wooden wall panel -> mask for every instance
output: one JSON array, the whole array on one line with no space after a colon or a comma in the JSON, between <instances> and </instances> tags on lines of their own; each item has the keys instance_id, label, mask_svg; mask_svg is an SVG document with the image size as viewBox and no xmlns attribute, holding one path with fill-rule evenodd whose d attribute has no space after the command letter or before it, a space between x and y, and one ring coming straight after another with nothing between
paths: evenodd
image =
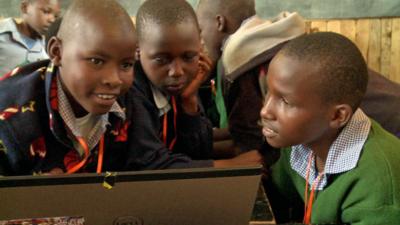
<instances>
[{"instance_id":1,"label":"wooden wall panel","mask_svg":"<svg viewBox=\"0 0 400 225\"><path fill-rule=\"evenodd\" d=\"M381 59L380 70L379 70L382 74L386 74L389 78L390 74L391 56L391 48L392 28L392 19L382 19L381 22L381 51L380 55Z\"/></svg>"},{"instance_id":2,"label":"wooden wall panel","mask_svg":"<svg viewBox=\"0 0 400 225\"><path fill-rule=\"evenodd\" d=\"M359 48L367 62L369 67L379 72L388 78L399 83L400 83L400 18L377 18L375 19L364 19L328 20L312 20L308 21L309 26L308 29L310 32L329 31L340 33L352 40Z\"/></svg>"},{"instance_id":3,"label":"wooden wall panel","mask_svg":"<svg viewBox=\"0 0 400 225\"><path fill-rule=\"evenodd\" d=\"M391 46L391 56L390 71L389 78L396 81L400 83L400 18L397 18L392 20L392 34L391 41L392 39Z\"/></svg>"},{"instance_id":4,"label":"wooden wall panel","mask_svg":"<svg viewBox=\"0 0 400 225\"><path fill-rule=\"evenodd\" d=\"M380 63L381 43L381 26L380 19L371 19L370 22L370 34L368 46L368 56L367 61L370 68L376 71L380 71Z\"/></svg>"}]
</instances>

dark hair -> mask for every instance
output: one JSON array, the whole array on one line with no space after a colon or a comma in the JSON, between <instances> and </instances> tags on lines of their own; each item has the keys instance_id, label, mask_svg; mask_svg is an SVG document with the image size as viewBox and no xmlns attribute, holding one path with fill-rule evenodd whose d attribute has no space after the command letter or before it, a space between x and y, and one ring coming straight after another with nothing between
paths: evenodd
<instances>
[{"instance_id":1,"label":"dark hair","mask_svg":"<svg viewBox=\"0 0 400 225\"><path fill-rule=\"evenodd\" d=\"M168 25L174 25L185 22L193 22L193 25L199 29L197 18L193 8L189 3L184 0L147 0L139 7L136 18L137 34L140 42L147 26L151 26L151 24Z\"/></svg>"},{"instance_id":2,"label":"dark hair","mask_svg":"<svg viewBox=\"0 0 400 225\"><path fill-rule=\"evenodd\" d=\"M308 63L315 68L314 79L321 98L328 103L338 103L342 102L350 105L355 110L359 105L366 91L368 80L368 71L366 63L361 53L355 44L347 38L339 34L331 32L316 32L318 33L307 34L294 39L284 46L278 54L290 57L300 61Z\"/></svg>"},{"instance_id":3,"label":"dark hair","mask_svg":"<svg viewBox=\"0 0 400 225\"><path fill-rule=\"evenodd\" d=\"M105 23L113 26L117 26L122 29L134 29L134 25L130 17L124 8L115 0L74 0L69 7L63 17L57 36L65 41L71 40L74 35L80 35L75 33L78 32L76 27L81 23L94 22L97 20L101 20Z\"/></svg>"}]
</instances>

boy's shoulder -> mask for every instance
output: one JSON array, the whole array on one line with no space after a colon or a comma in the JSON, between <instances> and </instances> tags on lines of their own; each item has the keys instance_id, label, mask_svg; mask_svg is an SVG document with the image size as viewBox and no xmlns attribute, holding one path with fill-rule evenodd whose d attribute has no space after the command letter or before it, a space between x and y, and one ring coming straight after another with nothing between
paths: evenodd
<instances>
[{"instance_id":1,"label":"boy's shoulder","mask_svg":"<svg viewBox=\"0 0 400 225\"><path fill-rule=\"evenodd\" d=\"M270 61L273 57L283 46L286 42L305 33L305 22L303 18L296 13L288 13L290 14L278 15L274 21L262 19L256 16L254 16L242 23L241 27L226 40L223 51L222 58L227 79L234 81L239 76L249 70L259 65ZM278 34L277 30L281 31Z\"/></svg>"},{"instance_id":2,"label":"boy's shoulder","mask_svg":"<svg viewBox=\"0 0 400 225\"><path fill-rule=\"evenodd\" d=\"M134 71L135 76L133 85L134 93L142 95L147 98L151 98L152 97L151 82L147 77L139 61L135 62Z\"/></svg>"},{"instance_id":3,"label":"boy's shoulder","mask_svg":"<svg viewBox=\"0 0 400 225\"><path fill-rule=\"evenodd\" d=\"M382 126L372 119L371 120L371 129L368 137L363 147L364 154L371 157L376 159L380 155L386 159L384 160L392 161L394 160L398 162L400 161L400 139L396 137L392 134L385 130Z\"/></svg>"},{"instance_id":4,"label":"boy's shoulder","mask_svg":"<svg viewBox=\"0 0 400 225\"><path fill-rule=\"evenodd\" d=\"M0 34L7 32L17 32L17 30L15 22L13 18L7 18L3 19L0 19Z\"/></svg>"},{"instance_id":5,"label":"boy's shoulder","mask_svg":"<svg viewBox=\"0 0 400 225\"><path fill-rule=\"evenodd\" d=\"M36 96L40 93L45 92L44 86L45 74L47 67L49 63L49 60L45 60L37 62L25 66L16 68L5 75L0 79L0 90L2 90L0 93L0 110L3 110L9 107L22 106L29 103Z\"/></svg>"}]
</instances>

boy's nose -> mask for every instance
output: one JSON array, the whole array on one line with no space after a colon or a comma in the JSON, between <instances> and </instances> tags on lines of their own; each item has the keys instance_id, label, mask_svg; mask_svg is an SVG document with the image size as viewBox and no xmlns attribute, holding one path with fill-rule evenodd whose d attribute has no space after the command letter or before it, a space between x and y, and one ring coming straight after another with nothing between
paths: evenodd
<instances>
[{"instance_id":1,"label":"boy's nose","mask_svg":"<svg viewBox=\"0 0 400 225\"><path fill-rule=\"evenodd\" d=\"M264 104L260 112L260 117L265 120L274 120L275 118L273 110L273 101L272 99L268 97L268 94L265 100Z\"/></svg>"},{"instance_id":2,"label":"boy's nose","mask_svg":"<svg viewBox=\"0 0 400 225\"><path fill-rule=\"evenodd\" d=\"M52 13L49 14L47 19L50 24L54 22L55 22L56 18L56 15Z\"/></svg>"},{"instance_id":3,"label":"boy's nose","mask_svg":"<svg viewBox=\"0 0 400 225\"><path fill-rule=\"evenodd\" d=\"M182 76L184 73L182 65L180 61L179 60L175 60L170 64L169 73L168 75L174 77L178 76Z\"/></svg>"},{"instance_id":4,"label":"boy's nose","mask_svg":"<svg viewBox=\"0 0 400 225\"><path fill-rule=\"evenodd\" d=\"M119 71L118 69L113 69L106 73L104 78L103 79L103 83L108 86L112 88L115 88L121 86L123 82L122 81L120 78Z\"/></svg>"}]
</instances>

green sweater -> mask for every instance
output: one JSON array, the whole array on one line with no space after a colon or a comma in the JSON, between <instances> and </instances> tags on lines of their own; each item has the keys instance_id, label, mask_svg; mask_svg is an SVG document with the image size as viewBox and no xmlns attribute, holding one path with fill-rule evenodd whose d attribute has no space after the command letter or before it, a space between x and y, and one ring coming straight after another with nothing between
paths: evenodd
<instances>
[{"instance_id":1,"label":"green sweater","mask_svg":"<svg viewBox=\"0 0 400 225\"><path fill-rule=\"evenodd\" d=\"M339 174L329 175L327 186L321 191L316 192L316 197L313 205L311 223L315 224L320 223L345 223L363 225L371 224L382 225L389 225L400 224L400 140L383 129L373 120L371 130L362 151L357 166L352 170ZM290 167L290 161L291 149L286 149L282 151L281 157L278 161L272 168L272 177L273 183L282 195L284 193L286 197L292 196L297 193L304 200L305 179Z\"/></svg>"}]
</instances>

